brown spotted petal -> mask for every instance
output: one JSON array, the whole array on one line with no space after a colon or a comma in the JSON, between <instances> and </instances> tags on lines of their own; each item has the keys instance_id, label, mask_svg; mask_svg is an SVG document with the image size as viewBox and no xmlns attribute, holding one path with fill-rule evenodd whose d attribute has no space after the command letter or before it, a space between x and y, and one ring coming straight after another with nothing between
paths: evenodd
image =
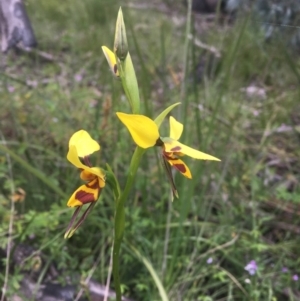
<instances>
[{"instance_id":1,"label":"brown spotted petal","mask_svg":"<svg viewBox=\"0 0 300 301\"><path fill-rule=\"evenodd\" d=\"M212 160L219 161L221 160L217 158L208 154L204 153L192 148L185 145L176 140L169 138L161 138L164 144L164 148L165 152L170 153L170 152L179 153L189 156L195 159L206 160Z\"/></svg>"},{"instance_id":2,"label":"brown spotted petal","mask_svg":"<svg viewBox=\"0 0 300 301\"><path fill-rule=\"evenodd\" d=\"M120 75L117 67L117 63L115 54L110 49L105 46L102 46L102 49L104 54L106 58L110 68L113 73L113 75L117 78L119 78Z\"/></svg>"},{"instance_id":3,"label":"brown spotted petal","mask_svg":"<svg viewBox=\"0 0 300 301\"><path fill-rule=\"evenodd\" d=\"M98 199L100 194L101 188L100 180L97 176L95 179L79 187L72 195L69 200L66 206L73 207L81 206L88 203L96 202Z\"/></svg>"},{"instance_id":4,"label":"brown spotted petal","mask_svg":"<svg viewBox=\"0 0 300 301\"><path fill-rule=\"evenodd\" d=\"M188 178L191 179L192 177L191 173L188 167L183 161L173 154L172 153L168 153L164 152L163 154L166 159L170 165L174 167L177 170L183 175Z\"/></svg>"}]
</instances>

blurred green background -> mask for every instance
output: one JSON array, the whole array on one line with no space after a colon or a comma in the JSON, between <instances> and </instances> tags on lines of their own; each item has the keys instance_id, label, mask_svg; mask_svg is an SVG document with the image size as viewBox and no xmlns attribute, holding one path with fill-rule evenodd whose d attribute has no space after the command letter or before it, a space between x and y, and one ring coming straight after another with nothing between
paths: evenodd
<instances>
[{"instance_id":1,"label":"blurred green background","mask_svg":"<svg viewBox=\"0 0 300 301\"><path fill-rule=\"evenodd\" d=\"M169 185L158 156L154 149L149 150L143 159L127 208L125 236L121 256L121 277L125 294L138 301L162 300L155 278L149 271L149 264L172 301L249 300L299 300L300 253L299 249L300 217L299 159L300 155L299 50L294 42L299 27L274 26L274 35L266 37L266 21L250 6L229 16L219 11L215 14L192 14L189 25L186 6L180 2L165 1L69 0L27 0L26 5L38 42L38 52L10 51L8 55L1 55L0 86L0 247L5 248L11 213L11 191L21 187L26 193L25 200L15 202L13 232L14 244L24 243L44 252L48 263L55 262L61 272L59 280L63 282L67 276L77 274L86 277L96 261L100 263L92 275L95 280L105 284L109 267L113 232L114 199L110 187L105 188L95 208L83 225L70 240L63 240L63 234L74 210L65 207L68 198L80 183L78 171L66 160L69 138L76 130L85 129L101 144L101 154L91 157L95 166L110 164L123 186L134 146L127 131L116 118L115 111L130 112L119 82L113 78L101 49L102 44L112 49L117 11L122 4L130 51L139 83L143 113L154 118L167 106L178 101L183 103L171 113L186 126L180 141L219 158L222 163L186 160L193 174L192 181L176 175L175 179L180 198L171 202ZM12 295L20 276L18 268L10 276ZM255 272L252 276L245 268L250 261L255 261ZM169 129L166 121L161 129L167 134Z\"/></svg>"}]
</instances>

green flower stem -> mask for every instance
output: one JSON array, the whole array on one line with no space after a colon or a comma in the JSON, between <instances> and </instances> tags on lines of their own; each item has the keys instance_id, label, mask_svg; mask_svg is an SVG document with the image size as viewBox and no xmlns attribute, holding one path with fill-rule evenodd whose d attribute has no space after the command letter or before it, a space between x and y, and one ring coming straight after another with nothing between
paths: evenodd
<instances>
[{"instance_id":1,"label":"green flower stem","mask_svg":"<svg viewBox=\"0 0 300 301\"><path fill-rule=\"evenodd\" d=\"M124 190L121 195L117 203L116 211L115 216L115 231L113 249L113 268L114 282L116 294L116 301L121 301L122 296L121 293L121 288L119 272L119 253L124 231L125 223L125 213L124 206L125 202L128 198L131 188L134 182L135 176L140 163L141 158L145 151L145 150L139 147L136 147L135 151L132 157L129 169L129 172Z\"/></svg>"}]
</instances>

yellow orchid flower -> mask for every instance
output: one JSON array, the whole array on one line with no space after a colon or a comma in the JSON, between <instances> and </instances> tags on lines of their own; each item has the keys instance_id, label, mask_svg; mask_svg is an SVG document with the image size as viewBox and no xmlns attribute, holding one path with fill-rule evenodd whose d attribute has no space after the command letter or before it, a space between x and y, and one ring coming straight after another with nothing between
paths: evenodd
<instances>
[{"instance_id":1,"label":"yellow orchid flower","mask_svg":"<svg viewBox=\"0 0 300 301\"><path fill-rule=\"evenodd\" d=\"M188 167L180 158L185 155L189 156L195 159L220 161L219 159L208 154L199 151L183 144L178 141L183 131L183 125L173 117L169 118L170 126L170 133L169 137L160 137L158 125L151 119L143 115L128 114L117 112L116 114L121 121L127 128L136 144L145 149L154 146L162 146L162 156L165 163L166 161L183 175L188 178L193 178ZM166 169L172 185L173 192L177 197L177 192L168 165L165 164Z\"/></svg>"},{"instance_id":2,"label":"yellow orchid flower","mask_svg":"<svg viewBox=\"0 0 300 301\"><path fill-rule=\"evenodd\" d=\"M72 217L64 238L70 238L76 230L86 218L88 214L95 204L99 197L102 189L105 185L105 176L101 169L96 167L92 167L89 160L89 156L96 151L100 150L100 145L94 140L90 136L86 131L80 130L72 135L69 142L69 150L66 158L75 166L81 170L80 176L82 180L86 181L86 184L82 185L73 193L66 206L73 207L77 207ZM75 226L73 227L74 222L82 206L89 203L90 203L89 207L86 210ZM80 157L82 160L85 164L81 162Z\"/></svg>"}]
</instances>

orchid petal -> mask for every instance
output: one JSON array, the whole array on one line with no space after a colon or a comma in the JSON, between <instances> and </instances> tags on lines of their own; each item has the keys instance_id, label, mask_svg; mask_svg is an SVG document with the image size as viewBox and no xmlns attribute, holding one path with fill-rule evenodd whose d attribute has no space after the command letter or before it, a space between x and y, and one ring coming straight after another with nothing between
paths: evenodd
<instances>
[{"instance_id":1,"label":"orchid petal","mask_svg":"<svg viewBox=\"0 0 300 301\"><path fill-rule=\"evenodd\" d=\"M172 166L177 170L183 175L188 178L191 179L192 177L191 173L188 167L182 160L175 157L166 156L166 159L169 163Z\"/></svg>"},{"instance_id":2,"label":"orchid petal","mask_svg":"<svg viewBox=\"0 0 300 301\"><path fill-rule=\"evenodd\" d=\"M84 181L90 182L90 181L94 180L97 176L89 171L86 170L82 170L80 174L80 178Z\"/></svg>"},{"instance_id":3,"label":"orchid petal","mask_svg":"<svg viewBox=\"0 0 300 301\"><path fill-rule=\"evenodd\" d=\"M178 140L180 137L182 133L183 129L183 124L182 124L175 119L175 118L171 116L169 119L170 127L170 138L175 139L173 140Z\"/></svg>"},{"instance_id":4,"label":"orchid petal","mask_svg":"<svg viewBox=\"0 0 300 301\"><path fill-rule=\"evenodd\" d=\"M74 226L72 224L72 228L68 229L70 230L66 232L65 237L66 238L70 238L81 225L85 220L95 205L95 203L91 203L85 211L77 222Z\"/></svg>"},{"instance_id":5,"label":"orchid petal","mask_svg":"<svg viewBox=\"0 0 300 301\"><path fill-rule=\"evenodd\" d=\"M67 159L74 165L78 168L86 170L89 170L90 168L82 163L80 160L78 155L76 146L73 145L69 147L69 150L67 155Z\"/></svg>"},{"instance_id":6,"label":"orchid petal","mask_svg":"<svg viewBox=\"0 0 300 301\"><path fill-rule=\"evenodd\" d=\"M99 184L102 189L105 185L105 176L101 169L96 167L91 167L93 168L89 168L89 170L82 170L81 175L80 173L80 178L85 181L91 181L97 177L99 178Z\"/></svg>"},{"instance_id":7,"label":"orchid petal","mask_svg":"<svg viewBox=\"0 0 300 301\"><path fill-rule=\"evenodd\" d=\"M136 144L142 148L146 149L155 145L157 140L159 139L159 135L158 128L154 121L147 117L142 115L128 114L117 112L116 114L121 121L127 128Z\"/></svg>"},{"instance_id":8,"label":"orchid petal","mask_svg":"<svg viewBox=\"0 0 300 301\"><path fill-rule=\"evenodd\" d=\"M67 155L67 159L75 166L80 169L82 169L88 173L93 174L105 181L105 177L101 169L94 167L92 168L85 165L81 162L78 156L77 149L75 146L70 146L69 149L69 151ZM85 177L84 175L83 177Z\"/></svg>"},{"instance_id":9,"label":"orchid petal","mask_svg":"<svg viewBox=\"0 0 300 301\"><path fill-rule=\"evenodd\" d=\"M96 203L94 202L92 203L91 203L79 219L75 225L74 224L77 217L82 207L77 207L74 213L68 226L65 234L64 237L66 239L70 238L84 221L87 217L91 210L92 210Z\"/></svg>"},{"instance_id":10,"label":"orchid petal","mask_svg":"<svg viewBox=\"0 0 300 301\"><path fill-rule=\"evenodd\" d=\"M117 63L116 58L114 52L113 52L108 48L106 46L102 46L102 49L105 56L112 72L114 73L112 74L118 78L119 76L119 72L117 68Z\"/></svg>"},{"instance_id":11,"label":"orchid petal","mask_svg":"<svg viewBox=\"0 0 300 301\"><path fill-rule=\"evenodd\" d=\"M66 232L64 236L65 239L70 238L72 235L69 234L72 232L73 225L82 207L80 206L81 207L77 207L73 214L68 226Z\"/></svg>"},{"instance_id":12,"label":"orchid petal","mask_svg":"<svg viewBox=\"0 0 300 301\"><path fill-rule=\"evenodd\" d=\"M81 206L85 204L90 203L97 201L100 194L101 188L98 181L98 178L95 178L94 180L86 184L79 187L72 195L69 200L67 204L68 207L74 207Z\"/></svg>"},{"instance_id":13,"label":"orchid petal","mask_svg":"<svg viewBox=\"0 0 300 301\"><path fill-rule=\"evenodd\" d=\"M208 154L204 153L192 148L185 145L177 141L170 138L161 138L161 139L164 143L165 148L165 152L181 153L196 159L220 161L221 160Z\"/></svg>"},{"instance_id":14,"label":"orchid petal","mask_svg":"<svg viewBox=\"0 0 300 301\"><path fill-rule=\"evenodd\" d=\"M80 130L73 134L69 142L69 147L71 146L75 146L77 151L77 155L82 158L87 156L95 152L96 151L100 150L100 146L97 141L91 138L91 137L88 132L84 131L85 130Z\"/></svg>"}]
</instances>

